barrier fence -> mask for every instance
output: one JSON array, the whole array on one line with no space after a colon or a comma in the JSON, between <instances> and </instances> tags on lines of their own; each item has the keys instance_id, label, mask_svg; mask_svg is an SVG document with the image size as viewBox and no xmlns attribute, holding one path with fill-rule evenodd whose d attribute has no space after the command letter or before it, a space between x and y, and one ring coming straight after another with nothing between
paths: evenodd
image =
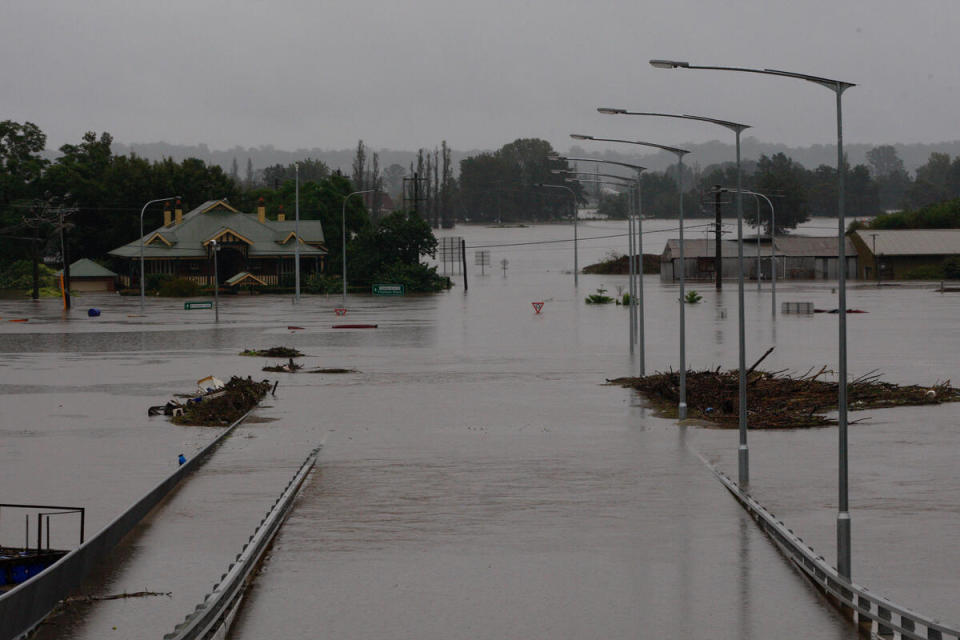
<instances>
[{"instance_id":1,"label":"barrier fence","mask_svg":"<svg viewBox=\"0 0 960 640\"><path fill-rule=\"evenodd\" d=\"M251 576L292 507L293 503L316 460L320 446L311 451L282 493L273 504L218 582L206 596L174 631L163 636L164 640L194 640L221 639L226 637L250 580Z\"/></svg>"},{"instance_id":2,"label":"barrier fence","mask_svg":"<svg viewBox=\"0 0 960 640\"><path fill-rule=\"evenodd\" d=\"M914 640L960 640L960 629L948 626L934 619L917 613L880 596L875 595L866 588L844 578L796 534L731 479L705 460L707 465L762 529L803 574L845 614L849 616L864 632L874 634L880 638L902 638Z\"/></svg>"},{"instance_id":3,"label":"barrier fence","mask_svg":"<svg viewBox=\"0 0 960 640\"><path fill-rule=\"evenodd\" d=\"M85 576L105 559L126 534L130 532L183 478L201 465L209 454L248 416L248 412L226 428L221 434L198 453L184 462L179 468L95 535L42 572L0 596L0 640L11 640L25 638L52 610L60 601L81 585Z\"/></svg>"}]
</instances>

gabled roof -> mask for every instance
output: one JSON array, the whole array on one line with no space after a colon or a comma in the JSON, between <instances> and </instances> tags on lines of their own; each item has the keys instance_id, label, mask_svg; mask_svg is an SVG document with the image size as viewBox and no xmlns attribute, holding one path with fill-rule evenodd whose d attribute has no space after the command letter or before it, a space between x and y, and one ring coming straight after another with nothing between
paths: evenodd
<instances>
[{"instance_id":1,"label":"gabled roof","mask_svg":"<svg viewBox=\"0 0 960 640\"><path fill-rule=\"evenodd\" d=\"M246 271L238 273L224 282L229 286L236 286L244 284L249 285L256 284L260 286L266 286L266 282Z\"/></svg>"},{"instance_id":2,"label":"gabled roof","mask_svg":"<svg viewBox=\"0 0 960 640\"><path fill-rule=\"evenodd\" d=\"M181 223L151 231L144 236L144 256L148 258L205 258L208 254L207 246L210 240L229 233L245 242L250 257L282 256L292 256L297 252L296 243L282 243L296 225L295 221L280 222L269 220L261 223L255 214L242 213L223 200L212 200L204 203L185 214ZM298 252L303 256L314 256L327 254L322 246L324 239L321 221L315 220L301 220L299 224L299 234L302 241ZM108 252L112 255L127 258L139 258L141 238ZM157 234L161 233L166 244L157 242L146 244Z\"/></svg>"},{"instance_id":3,"label":"gabled roof","mask_svg":"<svg viewBox=\"0 0 960 640\"><path fill-rule=\"evenodd\" d=\"M855 232L870 252L874 252L874 242L876 249L876 254L889 256L900 255L960 255L960 229L920 229L898 230L875 230L863 229Z\"/></svg>"},{"instance_id":4,"label":"gabled roof","mask_svg":"<svg viewBox=\"0 0 960 640\"><path fill-rule=\"evenodd\" d=\"M795 257L837 257L837 239L833 237L821 237L782 235L776 237L776 252L778 256ZM684 239L684 258L714 257L715 253L715 240L699 238ZM679 257L679 239L669 239L660 258L665 261ZM738 252L737 241L721 240L721 250L723 258L736 257ZM755 257L756 239L754 238L748 250L745 242L744 259ZM857 252L850 239L845 238L846 256L856 256ZM769 256L769 242L764 243L761 237L761 251Z\"/></svg>"},{"instance_id":5,"label":"gabled roof","mask_svg":"<svg viewBox=\"0 0 960 640\"><path fill-rule=\"evenodd\" d=\"M71 278L98 277L117 277L117 274L106 268L88 259L84 258L71 263L70 268L70 274ZM59 270L56 275L60 275L63 270Z\"/></svg>"}]
</instances>

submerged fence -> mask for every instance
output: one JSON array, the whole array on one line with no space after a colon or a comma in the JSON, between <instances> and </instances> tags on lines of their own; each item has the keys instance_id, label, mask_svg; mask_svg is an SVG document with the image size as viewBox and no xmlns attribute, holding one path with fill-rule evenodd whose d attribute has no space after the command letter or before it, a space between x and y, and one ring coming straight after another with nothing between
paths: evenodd
<instances>
[{"instance_id":1,"label":"submerged fence","mask_svg":"<svg viewBox=\"0 0 960 640\"><path fill-rule=\"evenodd\" d=\"M10 640L24 638L43 620L60 601L79 586L86 575L106 558L125 535L131 531L183 478L201 465L209 454L248 416L249 411L229 426L215 439L110 523L94 536L44 571L0 596L0 640Z\"/></svg>"},{"instance_id":2,"label":"submerged fence","mask_svg":"<svg viewBox=\"0 0 960 640\"><path fill-rule=\"evenodd\" d=\"M252 572L257 566L293 505L294 500L316 460L320 447L312 450L281 494L271 507L218 582L196 607L174 631L163 636L164 640L200 640L225 638L241 602Z\"/></svg>"},{"instance_id":3,"label":"submerged fence","mask_svg":"<svg viewBox=\"0 0 960 640\"><path fill-rule=\"evenodd\" d=\"M874 634L881 639L898 637L914 640L960 640L960 629L948 626L874 594L864 587L844 578L796 534L731 479L705 460L707 464L718 478L754 519L761 529L768 534L777 546L812 583L820 590L844 613L848 615L865 632Z\"/></svg>"}]
</instances>

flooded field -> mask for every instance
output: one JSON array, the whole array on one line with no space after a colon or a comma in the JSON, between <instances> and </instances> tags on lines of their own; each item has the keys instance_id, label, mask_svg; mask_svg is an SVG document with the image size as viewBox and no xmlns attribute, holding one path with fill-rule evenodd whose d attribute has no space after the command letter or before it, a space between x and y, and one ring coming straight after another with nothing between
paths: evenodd
<instances>
[{"instance_id":1,"label":"flooded field","mask_svg":"<svg viewBox=\"0 0 960 640\"><path fill-rule=\"evenodd\" d=\"M627 312L623 307L585 305L582 298L602 286L615 293L627 277L582 275L574 289L570 243L571 227L559 225L514 229L456 228L468 245L469 286L430 296L349 296L347 321L379 325L371 330L333 330L339 296L305 296L298 306L284 296L222 297L219 324L208 310L183 311L183 300L149 298L141 318L138 298L83 296L67 317L57 301L0 301L0 477L6 502L68 504L88 507L87 532L95 532L177 466L177 455L200 449L219 429L174 426L164 417L147 417L147 408L193 388L200 377L238 375L279 380L278 392L142 525L87 587L88 593L172 592L168 595L71 607L40 634L50 638L158 637L171 630L213 585L311 448L325 441L318 465L279 536L238 618L233 638L504 638L767 637L852 638L857 636L779 555L702 463L700 454L735 474L737 433L658 418L630 391L605 384L605 379L638 374L639 362L628 350ZM954 472L960 404L851 413L850 442L853 579L917 611L956 623L955 594L960 567L960 480ZM850 282L848 305L869 312L848 317L850 375L880 369L891 382L923 385L957 377L960 295L934 293L929 286L879 287ZM835 553L837 432L826 429L750 433L752 492L832 563ZM837 316L771 316L769 283L746 287L747 359L751 362L775 345L763 368L799 372L836 363ZM736 282L717 293L709 282L692 284L704 301L687 307L687 363L693 369L737 366ZM678 368L677 288L646 275L647 371ZM626 247L623 222L581 223L580 267ZM354 369L344 374L262 373L276 359L240 357L240 350L280 345L299 348L306 367ZM837 306L831 283L779 283L778 300ZM647 221L644 251L658 254L675 226L669 221ZM20 544L23 521L2 514L0 543ZM473 251L484 246L492 255L484 276L473 265ZM53 546L73 544L76 531L58 523ZM830 222L813 221L809 232L830 235ZM101 317L87 318L87 307L101 308Z\"/></svg>"}]
</instances>

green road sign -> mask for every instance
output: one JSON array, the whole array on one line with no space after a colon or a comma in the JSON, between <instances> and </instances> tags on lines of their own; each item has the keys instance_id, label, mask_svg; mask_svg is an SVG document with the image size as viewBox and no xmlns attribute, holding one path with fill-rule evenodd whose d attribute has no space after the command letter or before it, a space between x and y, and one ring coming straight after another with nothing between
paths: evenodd
<instances>
[{"instance_id":1,"label":"green road sign","mask_svg":"<svg viewBox=\"0 0 960 640\"><path fill-rule=\"evenodd\" d=\"M404 296L404 284L374 284L372 290L373 294L381 296Z\"/></svg>"}]
</instances>

